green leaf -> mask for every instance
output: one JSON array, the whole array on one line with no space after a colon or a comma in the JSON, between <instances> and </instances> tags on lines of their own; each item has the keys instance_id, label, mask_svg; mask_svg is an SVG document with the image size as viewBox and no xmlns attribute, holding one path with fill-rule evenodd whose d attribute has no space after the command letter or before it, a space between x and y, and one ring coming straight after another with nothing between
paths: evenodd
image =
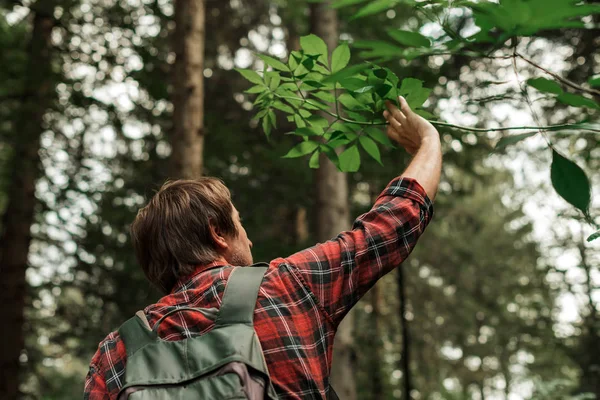
<instances>
[{"instance_id":1,"label":"green leaf","mask_svg":"<svg viewBox=\"0 0 600 400\"><path fill-rule=\"evenodd\" d=\"M324 101L331 102L331 103L335 102L335 98L334 95L326 91L315 91L317 92L312 92L310 93L311 95L320 99Z\"/></svg>"},{"instance_id":2,"label":"green leaf","mask_svg":"<svg viewBox=\"0 0 600 400\"><path fill-rule=\"evenodd\" d=\"M324 65L328 65L328 51L326 43L320 38L313 34L309 34L311 35L304 36L300 38L300 43L302 48L306 54L311 55L319 55L318 60L324 64Z\"/></svg>"},{"instance_id":3,"label":"green leaf","mask_svg":"<svg viewBox=\"0 0 600 400\"><path fill-rule=\"evenodd\" d=\"M338 98L339 102L346 108L350 110L368 110L368 108L349 94L347 93L342 93Z\"/></svg>"},{"instance_id":4,"label":"green leaf","mask_svg":"<svg viewBox=\"0 0 600 400\"><path fill-rule=\"evenodd\" d=\"M255 71L247 69L240 69L236 68L236 72L237 70L244 78L253 83L258 84L264 84L263 80L259 74Z\"/></svg>"},{"instance_id":5,"label":"green leaf","mask_svg":"<svg viewBox=\"0 0 600 400\"><path fill-rule=\"evenodd\" d=\"M306 124L305 122L300 115L296 114L294 114L294 121L296 125L298 128L302 128L306 126Z\"/></svg>"},{"instance_id":6,"label":"green leaf","mask_svg":"<svg viewBox=\"0 0 600 400\"><path fill-rule=\"evenodd\" d=\"M376 0L370 2L365 6L360 9L351 19L356 19L364 17L370 15L385 11L393 7L400 2L398 0Z\"/></svg>"},{"instance_id":7,"label":"green leaf","mask_svg":"<svg viewBox=\"0 0 600 400\"><path fill-rule=\"evenodd\" d=\"M365 81L362 80L357 78L348 78L341 80L339 83L342 87L348 90L353 91L360 89L360 88L365 86Z\"/></svg>"},{"instance_id":8,"label":"green leaf","mask_svg":"<svg viewBox=\"0 0 600 400\"><path fill-rule=\"evenodd\" d=\"M414 112L424 118L430 120L434 118L434 115L431 113L423 109L415 109Z\"/></svg>"},{"instance_id":9,"label":"green leaf","mask_svg":"<svg viewBox=\"0 0 600 400\"><path fill-rule=\"evenodd\" d=\"M385 41L371 40L367 40L363 41L356 41L353 46L356 48L368 49L368 51L363 52L359 55L364 58L390 57L399 58L406 58L404 49L391 43Z\"/></svg>"},{"instance_id":10,"label":"green leaf","mask_svg":"<svg viewBox=\"0 0 600 400\"><path fill-rule=\"evenodd\" d=\"M339 158L337 152L332 148L326 145L323 145L320 147L322 152L326 154L326 155L332 162L337 168L340 168L339 162Z\"/></svg>"},{"instance_id":11,"label":"green leaf","mask_svg":"<svg viewBox=\"0 0 600 400\"><path fill-rule=\"evenodd\" d=\"M252 94L261 93L267 90L268 89L266 86L262 85L256 85L246 90L245 93Z\"/></svg>"},{"instance_id":12,"label":"green leaf","mask_svg":"<svg viewBox=\"0 0 600 400\"><path fill-rule=\"evenodd\" d=\"M317 136L323 133L323 129L319 127L311 127L313 128L306 127L302 127L295 130L294 133L297 135L305 137L313 136Z\"/></svg>"},{"instance_id":13,"label":"green leaf","mask_svg":"<svg viewBox=\"0 0 600 400\"><path fill-rule=\"evenodd\" d=\"M369 86L364 86L356 90L355 91L355 92L360 94L365 93L369 93L374 91L375 87L371 85L367 85Z\"/></svg>"},{"instance_id":14,"label":"green leaf","mask_svg":"<svg viewBox=\"0 0 600 400\"><path fill-rule=\"evenodd\" d=\"M268 115L265 115L262 120L262 127L264 132L268 139L270 137L271 129L270 119Z\"/></svg>"},{"instance_id":15,"label":"green leaf","mask_svg":"<svg viewBox=\"0 0 600 400\"><path fill-rule=\"evenodd\" d=\"M530 133L525 133L521 134L506 136L502 137L498 142L495 147L496 150L502 149L509 145L511 145L521 141L537 134L537 132L528 132Z\"/></svg>"},{"instance_id":16,"label":"green leaf","mask_svg":"<svg viewBox=\"0 0 600 400\"><path fill-rule=\"evenodd\" d=\"M347 78L350 78L371 67L371 64L365 63L360 64L345 68L328 76L323 79L322 83L329 83L338 82Z\"/></svg>"},{"instance_id":17,"label":"green leaf","mask_svg":"<svg viewBox=\"0 0 600 400\"><path fill-rule=\"evenodd\" d=\"M420 89L422 88L423 81L413 78L406 78L402 80L401 86L399 90L399 94L403 96L406 96L413 92L415 92Z\"/></svg>"},{"instance_id":18,"label":"green leaf","mask_svg":"<svg viewBox=\"0 0 600 400\"><path fill-rule=\"evenodd\" d=\"M272 92L273 91L278 88L281 82L281 78L280 78L279 74L275 73L271 76L271 79L269 84L269 88Z\"/></svg>"},{"instance_id":19,"label":"green leaf","mask_svg":"<svg viewBox=\"0 0 600 400\"><path fill-rule=\"evenodd\" d=\"M361 145L368 154L373 158L381 165L383 165L381 161L381 157L379 149L377 145L372 139L367 136L360 136L359 141Z\"/></svg>"},{"instance_id":20,"label":"green leaf","mask_svg":"<svg viewBox=\"0 0 600 400\"><path fill-rule=\"evenodd\" d=\"M596 102L592 100L582 96L569 93L563 93L556 98L563 103L571 106L578 107L600 108L600 106Z\"/></svg>"},{"instance_id":21,"label":"green leaf","mask_svg":"<svg viewBox=\"0 0 600 400\"><path fill-rule=\"evenodd\" d=\"M553 149L553 158L551 166L551 180L554 187L558 194L575 207L581 210L587 217L591 199L590 188L590 183L584 171L576 164L572 161L566 158Z\"/></svg>"},{"instance_id":22,"label":"green leaf","mask_svg":"<svg viewBox=\"0 0 600 400\"><path fill-rule=\"evenodd\" d=\"M309 163L309 167L313 169L318 169L320 165L320 154L317 150L316 152L314 152L310 158Z\"/></svg>"},{"instance_id":23,"label":"green leaf","mask_svg":"<svg viewBox=\"0 0 600 400\"><path fill-rule=\"evenodd\" d=\"M325 128L329 126L329 121L325 118L323 116L317 115L313 115L309 117L308 116L307 121L313 126L318 127Z\"/></svg>"},{"instance_id":24,"label":"green leaf","mask_svg":"<svg viewBox=\"0 0 600 400\"><path fill-rule=\"evenodd\" d=\"M593 87L600 87L600 75L598 75L591 77L588 81L589 85Z\"/></svg>"},{"instance_id":25,"label":"green leaf","mask_svg":"<svg viewBox=\"0 0 600 400\"><path fill-rule=\"evenodd\" d=\"M360 154L357 145L353 145L347 149L339 155L339 164L340 162L339 168L344 172L355 172L359 170L360 164Z\"/></svg>"},{"instance_id":26,"label":"green leaf","mask_svg":"<svg viewBox=\"0 0 600 400\"><path fill-rule=\"evenodd\" d=\"M562 88L555 81L544 78L534 78L527 80L528 85L533 87L539 91L546 93L550 93L559 95L563 93Z\"/></svg>"},{"instance_id":27,"label":"green leaf","mask_svg":"<svg viewBox=\"0 0 600 400\"><path fill-rule=\"evenodd\" d=\"M411 47L431 47L431 41L426 37L417 32L413 32L409 31L392 29L387 31L388 35L392 37L395 40L403 45Z\"/></svg>"},{"instance_id":28,"label":"green leaf","mask_svg":"<svg viewBox=\"0 0 600 400\"><path fill-rule=\"evenodd\" d=\"M269 109L267 116L269 120L269 123L271 126L276 128L277 125L276 120L276 116L273 110Z\"/></svg>"},{"instance_id":29,"label":"green leaf","mask_svg":"<svg viewBox=\"0 0 600 400\"><path fill-rule=\"evenodd\" d=\"M280 101L277 100L273 102L272 107L284 112L291 114L295 114L295 110L291 107L285 104Z\"/></svg>"},{"instance_id":30,"label":"green leaf","mask_svg":"<svg viewBox=\"0 0 600 400\"><path fill-rule=\"evenodd\" d=\"M285 158L295 158L303 156L308 154L315 150L319 145L319 143L312 141L304 141L292 148L287 154L282 157Z\"/></svg>"},{"instance_id":31,"label":"green leaf","mask_svg":"<svg viewBox=\"0 0 600 400\"><path fill-rule=\"evenodd\" d=\"M288 72L291 70L285 64L278 60L272 57L266 55L258 54L258 57L266 64L272 67L273 69L286 72Z\"/></svg>"},{"instance_id":32,"label":"green leaf","mask_svg":"<svg viewBox=\"0 0 600 400\"><path fill-rule=\"evenodd\" d=\"M394 148L393 144L385 132L384 133L381 129L374 127L368 127L364 128L364 130L369 137L382 144L388 147Z\"/></svg>"},{"instance_id":33,"label":"green leaf","mask_svg":"<svg viewBox=\"0 0 600 400\"><path fill-rule=\"evenodd\" d=\"M356 4L362 3L368 0L337 0L330 6L335 9L345 7Z\"/></svg>"},{"instance_id":34,"label":"green leaf","mask_svg":"<svg viewBox=\"0 0 600 400\"><path fill-rule=\"evenodd\" d=\"M331 63L331 68L333 73L337 72L341 70L346 67L350 59L351 53L350 55L350 50L347 43L342 43L333 51Z\"/></svg>"},{"instance_id":35,"label":"green leaf","mask_svg":"<svg viewBox=\"0 0 600 400\"><path fill-rule=\"evenodd\" d=\"M587 242L590 242L599 238L600 238L600 230L592 234L587 238Z\"/></svg>"}]
</instances>

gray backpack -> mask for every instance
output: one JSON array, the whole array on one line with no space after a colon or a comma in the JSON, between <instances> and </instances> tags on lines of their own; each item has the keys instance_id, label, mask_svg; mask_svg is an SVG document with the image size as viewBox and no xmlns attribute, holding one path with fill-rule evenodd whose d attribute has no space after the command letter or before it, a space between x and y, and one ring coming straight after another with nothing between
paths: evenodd
<instances>
[{"instance_id":1,"label":"gray backpack","mask_svg":"<svg viewBox=\"0 0 600 400\"><path fill-rule=\"evenodd\" d=\"M157 329L163 320L174 313L186 310L200 312L206 315L215 314L216 309L180 308L167 313L151 329L142 311L119 327L119 333L125 344L127 355L124 384L119 394L118 400L190 400L227 399L276 400L277 396L271 382L261 346L253 326L253 315L260 285L267 267L235 267L227 283L221 307L217 312L214 328L208 333L178 341L164 341L157 336Z\"/></svg>"}]
</instances>

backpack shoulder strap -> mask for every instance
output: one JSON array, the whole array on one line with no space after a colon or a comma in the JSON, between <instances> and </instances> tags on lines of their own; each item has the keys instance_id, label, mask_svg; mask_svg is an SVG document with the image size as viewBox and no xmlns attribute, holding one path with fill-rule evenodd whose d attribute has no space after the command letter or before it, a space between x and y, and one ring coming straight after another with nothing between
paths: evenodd
<instances>
[{"instance_id":1,"label":"backpack shoulder strap","mask_svg":"<svg viewBox=\"0 0 600 400\"><path fill-rule=\"evenodd\" d=\"M143 311L138 311L135 316L126 321L118 330L120 336L124 343L128 357L144 346L157 340L157 335L151 329Z\"/></svg>"},{"instance_id":2,"label":"backpack shoulder strap","mask_svg":"<svg viewBox=\"0 0 600 400\"><path fill-rule=\"evenodd\" d=\"M236 324L240 324L253 325L253 318L254 310L257 299L259 288L268 267L264 264L246 267L235 267L229 277L224 293L222 302L217 319L215 323L215 327Z\"/></svg>"}]
</instances>

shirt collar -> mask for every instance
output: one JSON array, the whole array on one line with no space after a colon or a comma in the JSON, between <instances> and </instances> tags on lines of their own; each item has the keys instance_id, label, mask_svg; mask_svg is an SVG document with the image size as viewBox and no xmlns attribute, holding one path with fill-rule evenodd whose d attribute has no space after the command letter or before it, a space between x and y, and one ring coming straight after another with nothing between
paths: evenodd
<instances>
[{"instance_id":1,"label":"shirt collar","mask_svg":"<svg viewBox=\"0 0 600 400\"><path fill-rule=\"evenodd\" d=\"M224 258L220 257L210 263L202 265L197 265L192 273L186 276L179 279L171 292L172 294L175 293L190 289L190 288L194 287L199 278L199 275L205 271L219 267L228 265L227 261Z\"/></svg>"}]
</instances>

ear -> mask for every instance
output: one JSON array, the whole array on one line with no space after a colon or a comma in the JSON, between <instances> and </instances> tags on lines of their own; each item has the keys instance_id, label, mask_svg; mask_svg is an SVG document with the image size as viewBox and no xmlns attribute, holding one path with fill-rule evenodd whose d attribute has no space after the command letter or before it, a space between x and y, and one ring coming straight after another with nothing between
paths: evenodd
<instances>
[{"instance_id":1,"label":"ear","mask_svg":"<svg viewBox=\"0 0 600 400\"><path fill-rule=\"evenodd\" d=\"M209 224L210 233L214 243L217 248L217 250L222 251L226 250L230 247L229 246L224 236L221 235L221 234L211 221Z\"/></svg>"}]
</instances>

